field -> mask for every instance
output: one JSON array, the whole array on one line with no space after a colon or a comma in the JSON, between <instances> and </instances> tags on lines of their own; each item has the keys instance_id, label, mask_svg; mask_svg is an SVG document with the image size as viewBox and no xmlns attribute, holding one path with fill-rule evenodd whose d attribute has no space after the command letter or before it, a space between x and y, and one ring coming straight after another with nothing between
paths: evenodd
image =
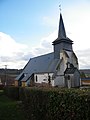
<instances>
[{"instance_id":1,"label":"field","mask_svg":"<svg viewBox=\"0 0 90 120\"><path fill-rule=\"evenodd\" d=\"M3 91L0 91L0 120L26 120L25 115L24 117L24 112L23 112L20 104L18 103L20 102L14 101L12 100L7 97L3 94Z\"/></svg>"}]
</instances>

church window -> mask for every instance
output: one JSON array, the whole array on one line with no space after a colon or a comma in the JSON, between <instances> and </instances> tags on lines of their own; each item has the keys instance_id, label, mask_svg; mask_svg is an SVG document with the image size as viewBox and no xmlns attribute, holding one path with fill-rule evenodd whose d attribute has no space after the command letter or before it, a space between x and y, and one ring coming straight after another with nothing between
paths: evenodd
<instances>
[{"instance_id":1,"label":"church window","mask_svg":"<svg viewBox=\"0 0 90 120\"><path fill-rule=\"evenodd\" d=\"M38 81L37 76L36 74L36 83Z\"/></svg>"},{"instance_id":2,"label":"church window","mask_svg":"<svg viewBox=\"0 0 90 120\"><path fill-rule=\"evenodd\" d=\"M47 81L47 79L43 79L43 81Z\"/></svg>"},{"instance_id":3,"label":"church window","mask_svg":"<svg viewBox=\"0 0 90 120\"><path fill-rule=\"evenodd\" d=\"M70 80L70 75L68 75L68 80Z\"/></svg>"},{"instance_id":4,"label":"church window","mask_svg":"<svg viewBox=\"0 0 90 120\"><path fill-rule=\"evenodd\" d=\"M48 77L48 82L50 85L51 80L50 79L50 74Z\"/></svg>"}]
</instances>

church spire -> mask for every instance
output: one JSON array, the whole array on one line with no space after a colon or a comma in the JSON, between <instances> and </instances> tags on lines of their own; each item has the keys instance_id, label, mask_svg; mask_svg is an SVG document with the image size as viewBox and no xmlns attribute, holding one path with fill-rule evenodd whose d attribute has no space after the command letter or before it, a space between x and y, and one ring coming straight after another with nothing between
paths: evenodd
<instances>
[{"instance_id":1,"label":"church spire","mask_svg":"<svg viewBox=\"0 0 90 120\"><path fill-rule=\"evenodd\" d=\"M58 34L58 38L66 38L66 33L63 20L62 15L60 12L60 16L59 27Z\"/></svg>"},{"instance_id":2,"label":"church spire","mask_svg":"<svg viewBox=\"0 0 90 120\"><path fill-rule=\"evenodd\" d=\"M58 38L52 42L54 47L54 58L60 59L60 54L61 50L73 51L72 45L73 43L73 41L69 39L66 35L66 33L63 20L62 15L60 12L60 18L59 25L58 34Z\"/></svg>"},{"instance_id":3,"label":"church spire","mask_svg":"<svg viewBox=\"0 0 90 120\"><path fill-rule=\"evenodd\" d=\"M73 41L69 39L66 35L66 33L63 20L61 12L60 11L60 15L59 26L58 33L58 37L55 41L51 42L53 43L53 45L61 43L61 42L66 43L72 44L73 42Z\"/></svg>"}]
</instances>

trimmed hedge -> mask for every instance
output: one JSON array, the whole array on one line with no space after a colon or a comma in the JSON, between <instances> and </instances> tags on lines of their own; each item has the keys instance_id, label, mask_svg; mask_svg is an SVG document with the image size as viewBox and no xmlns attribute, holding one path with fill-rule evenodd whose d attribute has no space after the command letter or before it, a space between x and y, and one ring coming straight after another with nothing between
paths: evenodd
<instances>
[{"instance_id":1,"label":"trimmed hedge","mask_svg":"<svg viewBox=\"0 0 90 120\"><path fill-rule=\"evenodd\" d=\"M33 120L89 120L90 118L90 90L86 90L72 89L45 89L27 88L21 88L20 94L21 96L20 100L21 99L23 101L24 109L28 117L28 119ZM23 94L22 92L23 90Z\"/></svg>"},{"instance_id":2,"label":"trimmed hedge","mask_svg":"<svg viewBox=\"0 0 90 120\"><path fill-rule=\"evenodd\" d=\"M0 85L0 90L3 90L4 89L4 85Z\"/></svg>"},{"instance_id":3,"label":"trimmed hedge","mask_svg":"<svg viewBox=\"0 0 90 120\"><path fill-rule=\"evenodd\" d=\"M27 120L90 120L90 89L70 89L52 88L48 89L42 88L23 88L13 87L5 89L8 91L5 93L9 93L8 96L12 97L16 99L16 98L22 101L23 108L25 112Z\"/></svg>"},{"instance_id":4,"label":"trimmed hedge","mask_svg":"<svg viewBox=\"0 0 90 120\"><path fill-rule=\"evenodd\" d=\"M19 92L21 92L20 95L21 97L20 98L22 101L24 107L24 111L26 112L28 119L33 120L46 120L48 117L47 110L48 112L48 108L49 98L48 93L49 92L38 89L33 89L25 88L27 89L20 88L23 89ZM22 93L23 90L23 95Z\"/></svg>"},{"instance_id":5,"label":"trimmed hedge","mask_svg":"<svg viewBox=\"0 0 90 120\"><path fill-rule=\"evenodd\" d=\"M8 96L10 98L15 100L19 100L19 87L13 87L15 86L9 87L11 86L8 86L4 87L4 94Z\"/></svg>"}]
</instances>

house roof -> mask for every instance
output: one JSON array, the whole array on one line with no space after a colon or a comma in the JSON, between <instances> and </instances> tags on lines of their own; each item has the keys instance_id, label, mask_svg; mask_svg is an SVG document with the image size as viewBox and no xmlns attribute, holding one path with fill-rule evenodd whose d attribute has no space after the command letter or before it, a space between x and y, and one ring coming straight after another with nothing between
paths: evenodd
<instances>
[{"instance_id":1,"label":"house roof","mask_svg":"<svg viewBox=\"0 0 90 120\"><path fill-rule=\"evenodd\" d=\"M84 72L86 74L90 74L90 69L80 69L80 72Z\"/></svg>"},{"instance_id":2,"label":"house roof","mask_svg":"<svg viewBox=\"0 0 90 120\"><path fill-rule=\"evenodd\" d=\"M16 79L16 80L20 80L20 77L24 74L26 74L21 80L22 81L26 81L33 73L48 72L54 72L58 63L60 60L58 59L54 59L54 53L53 52L45 55L44 55L32 58L33 59L30 59L26 66L24 68L22 72Z\"/></svg>"},{"instance_id":3,"label":"house roof","mask_svg":"<svg viewBox=\"0 0 90 120\"><path fill-rule=\"evenodd\" d=\"M82 81L86 81L90 80L90 77L86 77L88 78L81 78Z\"/></svg>"}]
</instances>

